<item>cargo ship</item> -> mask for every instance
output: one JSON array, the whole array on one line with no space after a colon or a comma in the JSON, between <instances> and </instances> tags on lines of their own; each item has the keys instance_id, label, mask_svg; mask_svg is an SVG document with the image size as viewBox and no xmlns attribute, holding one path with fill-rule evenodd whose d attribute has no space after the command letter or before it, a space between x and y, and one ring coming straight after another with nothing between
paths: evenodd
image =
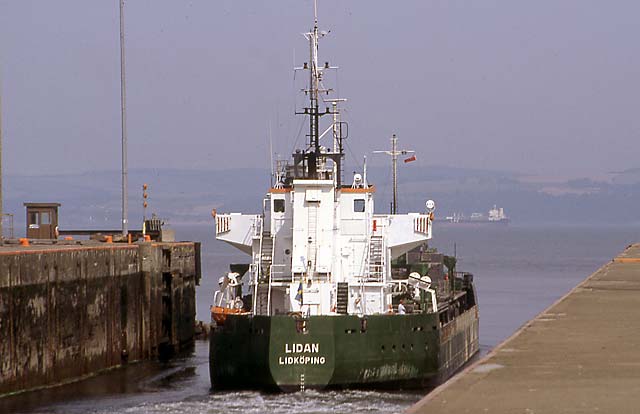
<instances>
[{"instance_id":1,"label":"cargo ship","mask_svg":"<svg viewBox=\"0 0 640 414\"><path fill-rule=\"evenodd\" d=\"M492 209L490 209L487 215L482 213L474 212L468 217L461 213L454 213L453 215L444 217L443 222L455 224L483 224L506 225L510 223L510 218L505 213L502 207L498 208L495 204Z\"/></svg>"},{"instance_id":2,"label":"cargo ship","mask_svg":"<svg viewBox=\"0 0 640 414\"><path fill-rule=\"evenodd\" d=\"M278 164L273 174L273 185L268 189L259 214L221 213L213 210L217 237L249 255L249 263L231 265L229 273L221 277L211 305L210 370L212 389L257 389L288 392L309 389L383 387L421 388L435 385L450 376L478 352L478 309L472 275L456 273L450 262L443 272L444 257L428 249L427 244L432 237L435 202L428 200L422 212L403 214L374 214L375 186L368 182L366 164L346 182L343 178L344 144L347 126L341 119L341 107L346 100L330 97L333 90L324 86L324 74L334 68L318 59L318 41L327 33L319 31L317 16L312 29L305 34L309 47L309 61L295 69L306 72L310 84L303 90L309 101L298 112L309 119L307 147L294 152L291 161ZM319 141L327 134L330 145L322 146Z\"/></svg>"}]
</instances>

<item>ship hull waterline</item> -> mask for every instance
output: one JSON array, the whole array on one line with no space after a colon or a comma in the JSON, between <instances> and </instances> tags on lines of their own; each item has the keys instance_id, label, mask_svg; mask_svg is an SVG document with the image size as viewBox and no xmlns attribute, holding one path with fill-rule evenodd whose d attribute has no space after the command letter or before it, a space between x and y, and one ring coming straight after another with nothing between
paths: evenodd
<instances>
[{"instance_id":1,"label":"ship hull waterline","mask_svg":"<svg viewBox=\"0 0 640 414\"><path fill-rule=\"evenodd\" d=\"M370 315L363 317L352 315L311 316L304 319L292 316L262 316L230 315L223 325L212 330L210 341L210 375L213 390L240 389L292 392L308 389L356 388L427 388L436 386L451 376L478 352L478 308L474 306L441 327L438 314L421 313L402 315Z\"/></svg>"}]
</instances>

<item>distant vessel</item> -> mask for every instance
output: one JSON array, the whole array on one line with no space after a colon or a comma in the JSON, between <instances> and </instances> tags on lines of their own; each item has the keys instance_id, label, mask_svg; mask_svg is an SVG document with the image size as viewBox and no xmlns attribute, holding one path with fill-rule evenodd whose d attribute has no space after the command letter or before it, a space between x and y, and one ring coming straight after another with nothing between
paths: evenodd
<instances>
[{"instance_id":1,"label":"distant vessel","mask_svg":"<svg viewBox=\"0 0 640 414\"><path fill-rule=\"evenodd\" d=\"M374 214L374 186L368 183L366 165L345 184L342 177L343 141L346 137L346 123L341 121L339 104L345 100L326 98L332 90L322 85L323 74L330 68L329 63L318 65L318 40L327 33L318 31L317 17L313 29L305 34L310 46L310 61L299 70L309 71L309 87L303 91L311 102L299 113L309 117L309 139L304 149L295 151L292 163L278 166L273 186L267 191L261 214L213 213L216 223L216 237L251 255L250 263L232 265L229 273L222 277L211 308L213 326L210 341L210 375L213 389L263 389L289 391L343 387L423 387L445 380L478 352L478 310L472 274L455 273L455 260L427 250L425 243L431 239L434 201L426 201L426 212L405 214ZM320 127L320 118L325 114L333 120L327 127ZM320 146L320 139L326 133L332 146ZM327 104L327 108L319 109L319 103ZM449 273L442 272L444 262ZM242 281L247 272L249 281Z\"/></svg>"},{"instance_id":2,"label":"distant vessel","mask_svg":"<svg viewBox=\"0 0 640 414\"><path fill-rule=\"evenodd\" d=\"M461 213L455 213L450 216L446 216L443 220L444 222L456 224L497 224L506 225L510 223L510 219L504 212L504 208L494 205L489 211L487 216L482 213L474 212L468 217Z\"/></svg>"}]
</instances>

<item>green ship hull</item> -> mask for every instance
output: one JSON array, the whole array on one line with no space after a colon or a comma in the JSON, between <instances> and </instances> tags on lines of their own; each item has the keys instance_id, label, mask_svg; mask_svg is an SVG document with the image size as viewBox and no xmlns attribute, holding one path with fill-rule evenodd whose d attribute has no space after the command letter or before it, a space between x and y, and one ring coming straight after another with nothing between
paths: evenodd
<instances>
[{"instance_id":1,"label":"green ship hull","mask_svg":"<svg viewBox=\"0 0 640 414\"><path fill-rule=\"evenodd\" d=\"M421 313L402 315L369 315L365 317L350 315L313 316L305 318L297 316L269 316L229 315L223 325L213 328L210 340L210 374L213 389L258 389L278 391L295 391L307 389L384 387L419 388L434 386L449 377L478 352L478 309L475 304L447 321L452 309L436 313Z\"/></svg>"}]
</instances>

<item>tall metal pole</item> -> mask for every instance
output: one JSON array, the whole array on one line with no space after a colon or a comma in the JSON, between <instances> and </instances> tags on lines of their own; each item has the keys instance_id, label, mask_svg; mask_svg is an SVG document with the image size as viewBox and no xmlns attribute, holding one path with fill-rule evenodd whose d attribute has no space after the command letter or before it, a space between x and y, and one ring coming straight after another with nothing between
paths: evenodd
<instances>
[{"instance_id":1,"label":"tall metal pole","mask_svg":"<svg viewBox=\"0 0 640 414\"><path fill-rule=\"evenodd\" d=\"M120 48L121 78L121 127L122 145L121 143L122 159L122 234L126 236L128 232L128 210L127 187L127 144L126 121L126 93L125 70L125 43L124 20L124 0L120 0Z\"/></svg>"},{"instance_id":2,"label":"tall metal pole","mask_svg":"<svg viewBox=\"0 0 640 414\"><path fill-rule=\"evenodd\" d=\"M0 76L0 240L4 239L3 238L3 217L4 219L3 210L3 201L2 182L3 178L2 171L2 76Z\"/></svg>"},{"instance_id":3,"label":"tall metal pole","mask_svg":"<svg viewBox=\"0 0 640 414\"><path fill-rule=\"evenodd\" d=\"M398 155L403 155L408 154L416 152L412 150L397 150L397 136L393 133L391 140L392 146L391 151L372 151L375 153L383 153L392 156L392 172L393 190L393 194L391 206L391 214L397 214L397 161Z\"/></svg>"},{"instance_id":4,"label":"tall metal pole","mask_svg":"<svg viewBox=\"0 0 640 414\"><path fill-rule=\"evenodd\" d=\"M397 214L397 158L398 154L397 149L397 138L395 134L393 134L391 139L392 143L392 152L393 184L393 201L391 214Z\"/></svg>"}]
</instances>

